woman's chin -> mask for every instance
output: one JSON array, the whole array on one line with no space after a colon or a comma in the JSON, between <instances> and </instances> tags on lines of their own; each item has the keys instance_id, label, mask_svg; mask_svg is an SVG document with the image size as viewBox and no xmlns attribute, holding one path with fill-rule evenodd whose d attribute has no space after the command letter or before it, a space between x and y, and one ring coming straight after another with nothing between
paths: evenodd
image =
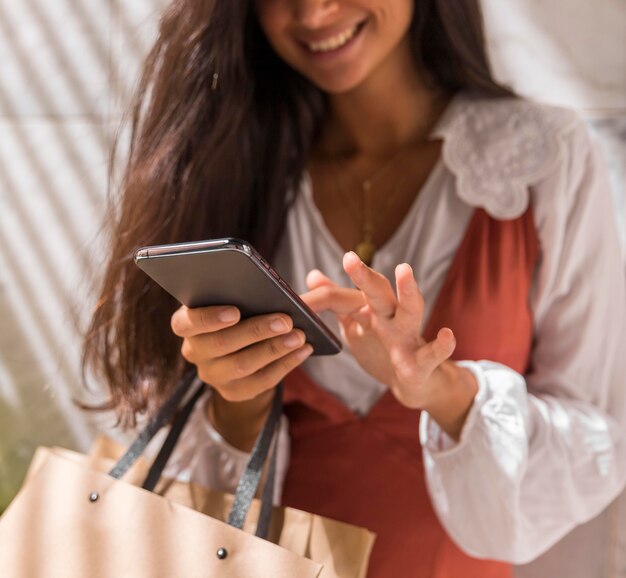
<instances>
[{"instance_id":1,"label":"woman's chin","mask_svg":"<svg viewBox=\"0 0 626 578\"><path fill-rule=\"evenodd\" d=\"M353 72L349 74L323 75L315 77L309 77L309 80L322 91L330 95L337 95L351 92L360 86L364 80L361 74L356 74Z\"/></svg>"}]
</instances>

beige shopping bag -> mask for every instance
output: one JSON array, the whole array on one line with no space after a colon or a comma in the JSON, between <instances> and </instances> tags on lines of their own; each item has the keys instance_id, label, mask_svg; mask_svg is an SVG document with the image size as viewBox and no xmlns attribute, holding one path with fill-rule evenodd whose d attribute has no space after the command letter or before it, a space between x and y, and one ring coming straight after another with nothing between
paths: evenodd
<instances>
[{"instance_id":1,"label":"beige shopping bag","mask_svg":"<svg viewBox=\"0 0 626 578\"><path fill-rule=\"evenodd\" d=\"M76 460L51 452L39 456L39 464L0 520L0 567L3 578L196 578L218 577L233 578L314 578L320 575L321 565L194 510L90 468Z\"/></svg>"},{"instance_id":2,"label":"beige shopping bag","mask_svg":"<svg viewBox=\"0 0 626 578\"><path fill-rule=\"evenodd\" d=\"M0 521L0 574L5 578L69 578L170 577L279 578L283 577L364 578L374 536L366 530L289 508L264 508L242 484L235 496L159 477L165 462L149 464L139 455L159 427L170 419L185 390L182 386L180 395L152 421L121 458L124 449L105 438L99 438L88 456L57 448L39 448L33 459L24 485ZM278 421L280 404L278 400L243 476L257 472L268 456L268 442ZM184 422L194 404L192 399L186 406L182 419L176 418L170 433ZM262 517L266 523L265 540L253 535ZM148 484L149 473L155 474L154 485ZM178 436L169 434L174 444Z\"/></svg>"},{"instance_id":3,"label":"beige shopping bag","mask_svg":"<svg viewBox=\"0 0 626 578\"><path fill-rule=\"evenodd\" d=\"M368 530L292 508L273 508L272 517L268 539L293 552L311 559L323 565L321 578L365 578L367 571L367 564L376 536ZM232 507L233 496L194 484L188 484L162 478L155 491L173 501L190 507L225 522ZM123 452L123 448L105 436L100 436L92 447L88 459L93 467L106 471L117 461ZM261 505L259 500L254 499L244 526L244 531L254 534ZM125 479L140 484L148 472L148 463L138 460Z\"/></svg>"},{"instance_id":4,"label":"beige shopping bag","mask_svg":"<svg viewBox=\"0 0 626 578\"><path fill-rule=\"evenodd\" d=\"M364 578L367 571L367 563L375 538L368 530L291 508L273 508L271 525L268 540L294 553L312 560L323 566L320 578ZM189 484L162 478L154 492L175 502L222 521L226 521L232 506L233 495L205 488L196 484ZM105 436L98 436L88 455L81 454L60 448L39 448L34 456L26 478L25 487L35 477L51 455L102 472L108 472L124 452L124 448ZM124 477L126 483L141 485L149 469L149 462L139 458ZM253 535L255 531L261 504L256 498L252 503L243 530ZM3 526L0 522L0 538Z\"/></svg>"}]
</instances>

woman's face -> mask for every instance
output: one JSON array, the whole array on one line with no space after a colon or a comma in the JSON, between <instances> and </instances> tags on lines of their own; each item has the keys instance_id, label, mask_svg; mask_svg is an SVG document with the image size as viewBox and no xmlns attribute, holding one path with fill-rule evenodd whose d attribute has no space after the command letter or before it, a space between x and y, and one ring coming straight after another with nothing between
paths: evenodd
<instances>
[{"instance_id":1,"label":"woman's face","mask_svg":"<svg viewBox=\"0 0 626 578\"><path fill-rule=\"evenodd\" d=\"M261 27L274 50L284 61L324 91L331 93L342 93L358 87L393 54L407 34L413 15L413 0L255 0L257 14Z\"/></svg>"}]
</instances>

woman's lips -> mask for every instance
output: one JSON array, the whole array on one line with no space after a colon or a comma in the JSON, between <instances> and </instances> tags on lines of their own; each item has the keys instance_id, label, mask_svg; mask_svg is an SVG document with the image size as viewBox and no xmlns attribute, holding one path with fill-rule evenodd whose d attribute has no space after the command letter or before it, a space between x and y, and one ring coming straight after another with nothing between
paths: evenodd
<instances>
[{"instance_id":1,"label":"woman's lips","mask_svg":"<svg viewBox=\"0 0 626 578\"><path fill-rule=\"evenodd\" d=\"M347 43L356 34L358 26L355 24L350 27L337 34L315 42L306 43L311 52L327 52L339 48Z\"/></svg>"},{"instance_id":2,"label":"woman's lips","mask_svg":"<svg viewBox=\"0 0 626 578\"><path fill-rule=\"evenodd\" d=\"M316 56L321 56L337 52L351 43L361 32L365 24L365 20L348 26L336 33L330 34L322 38L311 40L301 40L300 42L309 53Z\"/></svg>"}]
</instances>

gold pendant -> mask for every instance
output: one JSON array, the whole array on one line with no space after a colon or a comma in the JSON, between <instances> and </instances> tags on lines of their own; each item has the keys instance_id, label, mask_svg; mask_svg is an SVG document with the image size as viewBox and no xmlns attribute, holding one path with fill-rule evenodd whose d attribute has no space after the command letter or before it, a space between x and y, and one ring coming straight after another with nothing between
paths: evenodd
<instances>
[{"instance_id":1,"label":"gold pendant","mask_svg":"<svg viewBox=\"0 0 626 578\"><path fill-rule=\"evenodd\" d=\"M357 244L354 250L361 260L367 265L370 266L377 248L375 244L369 240L363 240Z\"/></svg>"}]
</instances>

